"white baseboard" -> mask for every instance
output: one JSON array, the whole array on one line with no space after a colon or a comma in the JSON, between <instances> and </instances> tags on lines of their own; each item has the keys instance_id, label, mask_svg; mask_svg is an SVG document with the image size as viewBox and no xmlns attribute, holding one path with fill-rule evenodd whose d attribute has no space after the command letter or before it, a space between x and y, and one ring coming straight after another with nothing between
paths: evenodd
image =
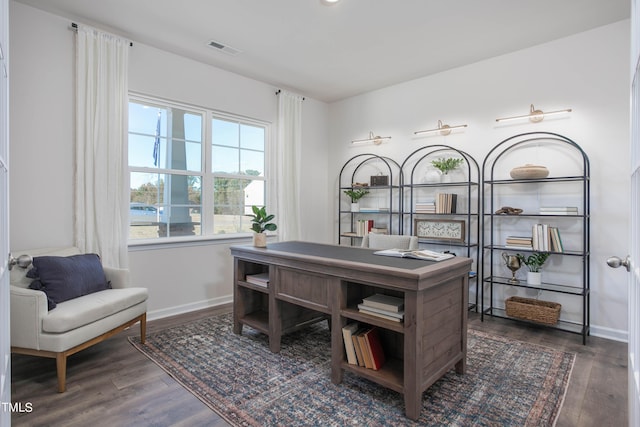
<instances>
[{"instance_id":1,"label":"white baseboard","mask_svg":"<svg viewBox=\"0 0 640 427\"><path fill-rule=\"evenodd\" d=\"M591 325L590 330L590 335L612 340L617 341L628 343L628 331L620 330L597 326Z\"/></svg>"},{"instance_id":2,"label":"white baseboard","mask_svg":"<svg viewBox=\"0 0 640 427\"><path fill-rule=\"evenodd\" d=\"M181 314L203 309L231 303L233 300L233 295L226 295L228 296L219 297L182 305L167 308L158 310L154 310L147 313L147 321L150 321Z\"/></svg>"}]
</instances>

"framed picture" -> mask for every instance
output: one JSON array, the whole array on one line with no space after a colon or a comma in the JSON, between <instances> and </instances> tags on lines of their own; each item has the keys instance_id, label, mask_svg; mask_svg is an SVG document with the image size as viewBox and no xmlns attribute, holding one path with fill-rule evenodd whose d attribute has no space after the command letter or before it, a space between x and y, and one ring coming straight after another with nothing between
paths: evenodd
<instances>
[{"instance_id":1,"label":"framed picture","mask_svg":"<svg viewBox=\"0 0 640 427\"><path fill-rule=\"evenodd\" d=\"M433 219L414 219L414 233L417 237L421 238L437 240L445 240L462 243L465 241L465 221L461 220Z\"/></svg>"}]
</instances>

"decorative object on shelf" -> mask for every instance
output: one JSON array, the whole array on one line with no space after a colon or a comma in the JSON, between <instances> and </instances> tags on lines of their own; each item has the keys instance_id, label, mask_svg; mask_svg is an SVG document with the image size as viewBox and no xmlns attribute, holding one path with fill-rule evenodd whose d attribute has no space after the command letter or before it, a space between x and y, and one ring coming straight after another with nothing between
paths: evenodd
<instances>
[{"instance_id":1,"label":"decorative object on shelf","mask_svg":"<svg viewBox=\"0 0 640 427\"><path fill-rule=\"evenodd\" d=\"M495 212L495 214L517 215L521 214L523 211L523 209L510 207L508 206L504 206Z\"/></svg>"},{"instance_id":2,"label":"decorative object on shelf","mask_svg":"<svg viewBox=\"0 0 640 427\"><path fill-rule=\"evenodd\" d=\"M383 175L381 172L380 174L373 176L370 177L370 180L371 186L388 186L389 184L389 176L387 175Z\"/></svg>"},{"instance_id":3,"label":"decorative object on shelf","mask_svg":"<svg viewBox=\"0 0 640 427\"><path fill-rule=\"evenodd\" d=\"M376 135L371 131L369 133L369 137L365 139L356 140L352 140L351 143L354 144L359 144L372 143L375 145L380 145L383 141L392 139L391 138L391 136L387 136L383 137Z\"/></svg>"},{"instance_id":4,"label":"decorative object on shelf","mask_svg":"<svg viewBox=\"0 0 640 427\"><path fill-rule=\"evenodd\" d=\"M431 164L440 171L443 175L447 175L451 171L455 169L461 165L465 160L461 158L437 158L439 159L431 160Z\"/></svg>"},{"instance_id":5,"label":"decorative object on shelf","mask_svg":"<svg viewBox=\"0 0 640 427\"><path fill-rule=\"evenodd\" d=\"M369 194L369 190L359 189L350 189L343 192L351 198L351 212L359 212L359 200L366 195Z\"/></svg>"},{"instance_id":6,"label":"decorative object on shelf","mask_svg":"<svg viewBox=\"0 0 640 427\"><path fill-rule=\"evenodd\" d=\"M513 296L505 300L505 307L507 316L531 321L547 325L556 325L559 319L561 308L561 304L552 302Z\"/></svg>"},{"instance_id":7,"label":"decorative object on shelf","mask_svg":"<svg viewBox=\"0 0 640 427\"><path fill-rule=\"evenodd\" d=\"M434 129L418 131L414 132L414 135L423 135L433 133L438 133L441 135L445 136L450 134L452 130L457 129L466 128L467 126L466 124L462 125L452 126L445 124L443 125L441 120L438 120L438 127Z\"/></svg>"},{"instance_id":8,"label":"decorative object on shelf","mask_svg":"<svg viewBox=\"0 0 640 427\"><path fill-rule=\"evenodd\" d=\"M508 280L511 283L519 283L519 280L515 276L516 271L521 268L521 262L520 258L516 255L510 255L503 252L502 257L507 267L512 273L512 278Z\"/></svg>"},{"instance_id":9,"label":"decorative object on shelf","mask_svg":"<svg viewBox=\"0 0 640 427\"><path fill-rule=\"evenodd\" d=\"M266 207L257 208L254 204L252 207L253 215L249 214L252 218L252 225L251 229L255 232L253 239L254 246L259 247L266 247L266 236L265 231L274 231L277 229L277 225L271 222L276 216L272 214L267 214Z\"/></svg>"},{"instance_id":10,"label":"decorative object on shelf","mask_svg":"<svg viewBox=\"0 0 640 427\"><path fill-rule=\"evenodd\" d=\"M521 262L525 264L528 267L529 271L527 274L527 283L530 285L541 285L541 275L540 270L542 266L546 261L550 255L548 252L536 252L526 257L518 253L517 256Z\"/></svg>"},{"instance_id":11,"label":"decorative object on shelf","mask_svg":"<svg viewBox=\"0 0 640 427\"><path fill-rule=\"evenodd\" d=\"M414 228L416 237L437 240L446 240L454 242L464 243L465 237L465 221L461 220L444 220L422 219L415 219Z\"/></svg>"},{"instance_id":12,"label":"decorative object on shelf","mask_svg":"<svg viewBox=\"0 0 640 427\"><path fill-rule=\"evenodd\" d=\"M503 122L516 120L523 119L528 119L532 122L536 123L541 121L547 116L569 113L573 110L569 109L566 109L548 112L544 112L540 110L535 110L533 103L530 106L530 113L525 115L516 116L503 118L497 118L495 122Z\"/></svg>"},{"instance_id":13,"label":"decorative object on shelf","mask_svg":"<svg viewBox=\"0 0 640 427\"><path fill-rule=\"evenodd\" d=\"M369 185L369 183L352 182L352 187L356 188L361 187L368 187Z\"/></svg>"},{"instance_id":14,"label":"decorative object on shelf","mask_svg":"<svg viewBox=\"0 0 640 427\"><path fill-rule=\"evenodd\" d=\"M516 179L539 179L546 178L549 174L549 170L545 166L529 164L524 164L526 165L513 168L510 172L511 178Z\"/></svg>"}]
</instances>

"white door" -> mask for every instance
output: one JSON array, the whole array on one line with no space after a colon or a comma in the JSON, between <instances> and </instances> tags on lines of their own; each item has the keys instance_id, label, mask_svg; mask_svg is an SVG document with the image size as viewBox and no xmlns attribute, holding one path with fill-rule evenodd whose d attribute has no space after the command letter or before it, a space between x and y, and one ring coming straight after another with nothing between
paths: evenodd
<instances>
[{"instance_id":1,"label":"white door","mask_svg":"<svg viewBox=\"0 0 640 427\"><path fill-rule=\"evenodd\" d=\"M8 193L9 189L8 141L9 137L8 75L8 0L0 0L0 147L0 402L5 403L11 402L11 378L10 337L9 320L10 316L9 307L9 273L8 269L9 239ZM4 410L4 404L0 409L0 426L10 426L10 411Z\"/></svg>"},{"instance_id":2,"label":"white door","mask_svg":"<svg viewBox=\"0 0 640 427\"><path fill-rule=\"evenodd\" d=\"M631 106L631 191L630 254L626 261L626 267L631 273L629 277L629 304L628 327L629 334L628 347L628 366L629 374L628 378L629 392L629 426L640 426L640 315L638 311L640 307L640 154L640 32L640 4L638 0L633 0L631 14L631 73L632 77Z\"/></svg>"}]
</instances>

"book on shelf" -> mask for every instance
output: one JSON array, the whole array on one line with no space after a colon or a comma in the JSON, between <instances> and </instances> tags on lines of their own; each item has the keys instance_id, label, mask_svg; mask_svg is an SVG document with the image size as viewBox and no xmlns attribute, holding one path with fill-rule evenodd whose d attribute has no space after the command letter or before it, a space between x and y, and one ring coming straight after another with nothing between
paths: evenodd
<instances>
[{"instance_id":1,"label":"book on shelf","mask_svg":"<svg viewBox=\"0 0 640 427\"><path fill-rule=\"evenodd\" d=\"M449 193L436 193L436 213L441 214L445 214L456 213L457 194Z\"/></svg>"},{"instance_id":2,"label":"book on shelf","mask_svg":"<svg viewBox=\"0 0 640 427\"><path fill-rule=\"evenodd\" d=\"M425 249L421 250L413 250L397 249L395 248L393 249L382 250L374 252L374 255L378 255L396 257L418 259L430 261L441 261L452 258L456 255L449 253L445 253L428 250Z\"/></svg>"},{"instance_id":3,"label":"book on shelf","mask_svg":"<svg viewBox=\"0 0 640 427\"><path fill-rule=\"evenodd\" d=\"M366 339L365 335L369 328L363 330L357 334L357 339L361 350L362 356L364 362L364 366L369 369L373 369L373 365L370 351L368 348Z\"/></svg>"},{"instance_id":4,"label":"book on shelf","mask_svg":"<svg viewBox=\"0 0 640 427\"><path fill-rule=\"evenodd\" d=\"M375 294L370 296L363 299L362 304L366 306L379 309L397 313L404 310L404 298L389 295L379 294Z\"/></svg>"},{"instance_id":5,"label":"book on shelf","mask_svg":"<svg viewBox=\"0 0 640 427\"><path fill-rule=\"evenodd\" d=\"M395 312L381 309L364 305L365 304L358 304L358 308L359 312L382 318L388 320L398 322L402 322L404 317L404 311Z\"/></svg>"},{"instance_id":6,"label":"book on shelf","mask_svg":"<svg viewBox=\"0 0 640 427\"><path fill-rule=\"evenodd\" d=\"M377 234L388 234L388 228L386 227L375 227L375 226L371 228L370 233Z\"/></svg>"},{"instance_id":7,"label":"book on shelf","mask_svg":"<svg viewBox=\"0 0 640 427\"><path fill-rule=\"evenodd\" d=\"M385 356L381 341L379 335L378 328L374 327L364 333L364 338L366 345L368 353L369 358L371 362L371 369L375 370L379 370L383 365L385 361Z\"/></svg>"},{"instance_id":8,"label":"book on shelf","mask_svg":"<svg viewBox=\"0 0 640 427\"><path fill-rule=\"evenodd\" d=\"M263 273L247 275L245 277L245 281L252 284L264 287L268 287L269 281L269 275L268 271Z\"/></svg>"},{"instance_id":9,"label":"book on shelf","mask_svg":"<svg viewBox=\"0 0 640 427\"><path fill-rule=\"evenodd\" d=\"M544 215L578 215L578 207L570 207L558 206L556 207L539 207L539 214Z\"/></svg>"},{"instance_id":10,"label":"book on shelf","mask_svg":"<svg viewBox=\"0 0 640 427\"><path fill-rule=\"evenodd\" d=\"M564 252L559 229L556 227L551 226L547 224L536 224L532 226L532 250L537 251Z\"/></svg>"},{"instance_id":11,"label":"book on shelf","mask_svg":"<svg viewBox=\"0 0 640 427\"><path fill-rule=\"evenodd\" d=\"M358 336L360 333L364 332L364 329L358 329L357 331L352 334L352 341L356 355L357 363L358 367L359 366L365 367L364 359Z\"/></svg>"},{"instance_id":12,"label":"book on shelf","mask_svg":"<svg viewBox=\"0 0 640 427\"><path fill-rule=\"evenodd\" d=\"M373 227L375 222L371 219L364 219L362 220L357 220L356 225L356 230L357 236L362 237L369 233Z\"/></svg>"},{"instance_id":13,"label":"book on shelf","mask_svg":"<svg viewBox=\"0 0 640 427\"><path fill-rule=\"evenodd\" d=\"M358 363L354 345L352 338L353 334L358 330L359 326L360 325L356 322L345 325L342 329L343 337L347 359L349 364L357 365Z\"/></svg>"},{"instance_id":14,"label":"book on shelf","mask_svg":"<svg viewBox=\"0 0 640 427\"><path fill-rule=\"evenodd\" d=\"M435 201L426 201L422 202L416 202L414 207L415 213L434 214L436 213L436 205Z\"/></svg>"}]
</instances>

